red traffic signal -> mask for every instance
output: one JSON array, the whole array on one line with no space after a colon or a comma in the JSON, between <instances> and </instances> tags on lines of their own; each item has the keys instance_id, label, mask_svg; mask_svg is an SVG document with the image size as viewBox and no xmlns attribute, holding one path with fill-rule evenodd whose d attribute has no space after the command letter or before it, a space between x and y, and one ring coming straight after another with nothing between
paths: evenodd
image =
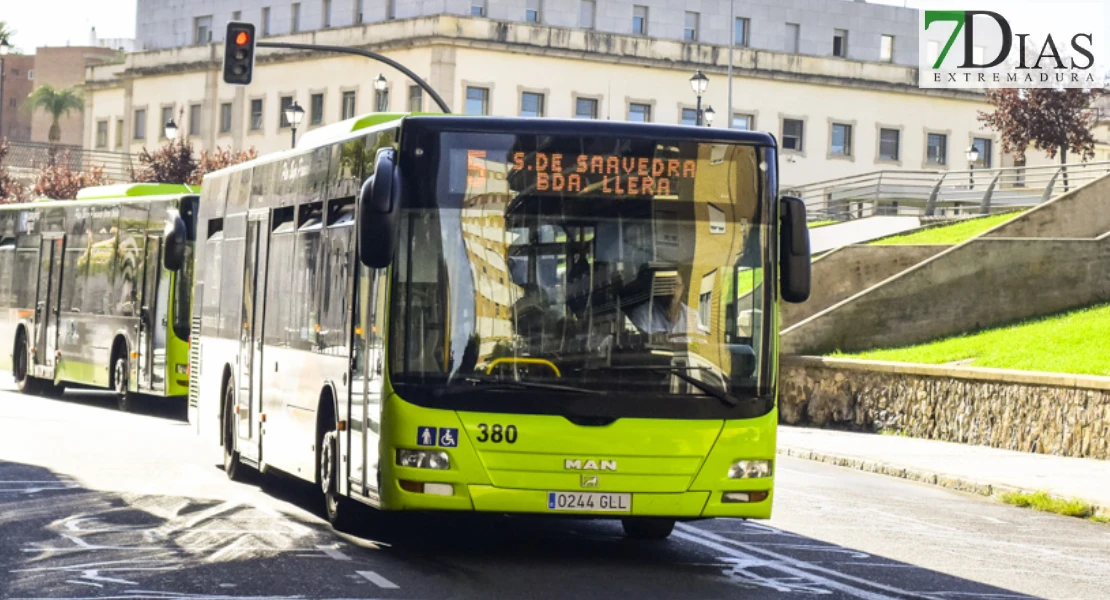
<instances>
[{"instance_id":1,"label":"red traffic signal","mask_svg":"<svg viewBox=\"0 0 1110 600\"><path fill-rule=\"evenodd\" d=\"M248 85L252 82L255 56L255 26L250 23L233 21L228 23L225 39L225 52L223 70L223 78L226 83L234 85Z\"/></svg>"}]
</instances>

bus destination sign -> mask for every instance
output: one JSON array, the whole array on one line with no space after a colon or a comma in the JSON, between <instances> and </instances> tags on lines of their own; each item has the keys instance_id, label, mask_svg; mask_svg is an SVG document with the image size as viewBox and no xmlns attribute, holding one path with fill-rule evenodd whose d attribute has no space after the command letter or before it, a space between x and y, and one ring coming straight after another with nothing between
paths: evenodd
<instances>
[{"instance_id":1,"label":"bus destination sign","mask_svg":"<svg viewBox=\"0 0 1110 600\"><path fill-rule=\"evenodd\" d=\"M509 178L525 182L524 186L512 186L542 193L588 193L592 195L629 196L673 195L682 180L692 180L696 177L697 161L693 159L622 156L607 154L570 154L537 152L533 153L515 152L507 169ZM498 177L491 173L485 150L469 150L467 154L468 162L468 184L471 188L484 186L489 176Z\"/></svg>"}]
</instances>

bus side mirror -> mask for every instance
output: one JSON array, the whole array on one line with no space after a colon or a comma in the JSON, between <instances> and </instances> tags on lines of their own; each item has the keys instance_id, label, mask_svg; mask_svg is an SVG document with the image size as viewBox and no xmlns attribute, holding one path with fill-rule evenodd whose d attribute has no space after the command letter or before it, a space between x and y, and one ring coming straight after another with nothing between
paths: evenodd
<instances>
[{"instance_id":1,"label":"bus side mirror","mask_svg":"<svg viewBox=\"0 0 1110 600\"><path fill-rule=\"evenodd\" d=\"M187 240L187 230L186 225L180 214L174 211L170 213L170 219L166 226L164 233L163 266L169 271L179 271L184 265Z\"/></svg>"},{"instance_id":2,"label":"bus side mirror","mask_svg":"<svg viewBox=\"0 0 1110 600\"><path fill-rule=\"evenodd\" d=\"M383 268L389 266L393 258L394 240L399 212L401 184L399 171L395 164L395 151L389 147L379 151L376 158L374 174L364 182L359 195L358 216L359 237L358 244L360 261L366 266L372 268Z\"/></svg>"},{"instance_id":3,"label":"bus side mirror","mask_svg":"<svg viewBox=\"0 0 1110 600\"><path fill-rule=\"evenodd\" d=\"M811 281L810 248L805 204L801 199L794 197L783 197L780 202L781 214L780 259L781 293L782 299L791 303L802 303L809 299Z\"/></svg>"}]
</instances>

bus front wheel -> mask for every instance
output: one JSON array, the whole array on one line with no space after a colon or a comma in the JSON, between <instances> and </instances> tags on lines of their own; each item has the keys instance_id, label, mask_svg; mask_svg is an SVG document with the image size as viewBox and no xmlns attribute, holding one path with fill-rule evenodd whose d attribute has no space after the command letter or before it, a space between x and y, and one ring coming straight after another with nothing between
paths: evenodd
<instances>
[{"instance_id":1,"label":"bus front wheel","mask_svg":"<svg viewBox=\"0 0 1110 600\"><path fill-rule=\"evenodd\" d=\"M333 428L323 435L319 447L319 480L324 498L327 518L337 531L351 531L354 525L353 511L354 507L351 501L341 496L338 491L339 463L339 440L337 431Z\"/></svg>"},{"instance_id":2,"label":"bus front wheel","mask_svg":"<svg viewBox=\"0 0 1110 600\"><path fill-rule=\"evenodd\" d=\"M29 354L24 333L19 333L13 356L13 373L18 391L27 394L34 394L38 393L38 389L37 380L30 373L30 365Z\"/></svg>"},{"instance_id":3,"label":"bus front wheel","mask_svg":"<svg viewBox=\"0 0 1110 600\"><path fill-rule=\"evenodd\" d=\"M675 519L655 518L624 518L621 522L626 535L627 536L634 539L653 540L663 540L670 536L673 531L675 524Z\"/></svg>"},{"instance_id":4,"label":"bus front wheel","mask_svg":"<svg viewBox=\"0 0 1110 600\"><path fill-rule=\"evenodd\" d=\"M116 392L118 409L123 412L131 412L134 407L134 395L128 390L128 381L129 369L126 355L117 355L113 363L113 391Z\"/></svg>"},{"instance_id":5,"label":"bus front wheel","mask_svg":"<svg viewBox=\"0 0 1110 600\"><path fill-rule=\"evenodd\" d=\"M225 472L228 478L233 481L241 481L243 476L243 468L239 454L235 449L237 436L236 432L237 422L234 412L235 400L230 382L225 388L224 397L223 434L223 458Z\"/></svg>"}]
</instances>

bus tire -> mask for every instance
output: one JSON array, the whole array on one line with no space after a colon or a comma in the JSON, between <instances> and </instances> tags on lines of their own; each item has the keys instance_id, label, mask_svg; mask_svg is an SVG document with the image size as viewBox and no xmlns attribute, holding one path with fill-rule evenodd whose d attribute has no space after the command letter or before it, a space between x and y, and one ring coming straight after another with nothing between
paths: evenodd
<instances>
[{"instance_id":1,"label":"bus tire","mask_svg":"<svg viewBox=\"0 0 1110 600\"><path fill-rule=\"evenodd\" d=\"M673 531L676 522L674 519L658 518L626 518L622 519L622 525L626 536L633 539L650 540L663 540L670 536Z\"/></svg>"},{"instance_id":2,"label":"bus tire","mask_svg":"<svg viewBox=\"0 0 1110 600\"><path fill-rule=\"evenodd\" d=\"M234 397L232 385L229 381L225 386L224 395L223 434L223 455L224 469L228 478L233 481L242 481L244 474L244 466L241 462L239 452L235 449L237 436L236 430L237 422L234 412Z\"/></svg>"},{"instance_id":3,"label":"bus tire","mask_svg":"<svg viewBox=\"0 0 1110 600\"><path fill-rule=\"evenodd\" d=\"M37 394L39 388L38 381L30 375L30 358L26 340L25 334L22 330L17 335L16 342L13 354L13 374L18 392L26 394Z\"/></svg>"},{"instance_id":4,"label":"bus tire","mask_svg":"<svg viewBox=\"0 0 1110 600\"><path fill-rule=\"evenodd\" d=\"M113 363L112 384L117 400L117 407L122 412L131 412L134 408L134 394L129 391L128 386L129 367L125 348L124 351L116 354Z\"/></svg>"},{"instance_id":5,"label":"bus tire","mask_svg":"<svg viewBox=\"0 0 1110 600\"><path fill-rule=\"evenodd\" d=\"M339 465L339 441L338 434L333 424L332 428L324 433L320 442L318 477L323 494L326 513L328 520L337 531L349 532L353 529L355 520L353 514L356 508L350 500L341 496L338 491Z\"/></svg>"}]
</instances>

